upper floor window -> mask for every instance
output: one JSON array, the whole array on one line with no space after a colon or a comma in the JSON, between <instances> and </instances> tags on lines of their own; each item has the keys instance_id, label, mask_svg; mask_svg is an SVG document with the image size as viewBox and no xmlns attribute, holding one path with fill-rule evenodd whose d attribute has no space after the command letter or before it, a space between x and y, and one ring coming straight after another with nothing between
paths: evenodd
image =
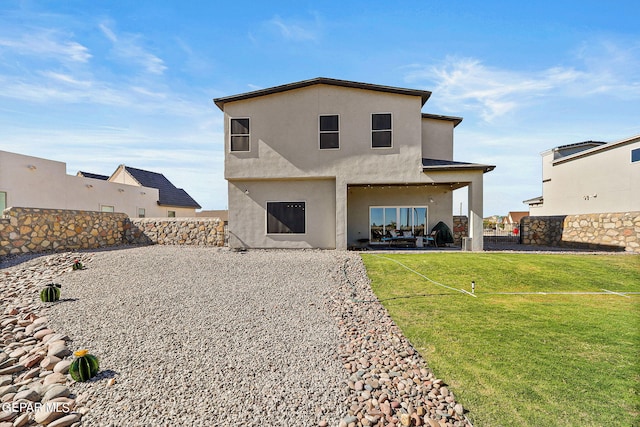
<instances>
[{"instance_id":1,"label":"upper floor window","mask_svg":"<svg viewBox=\"0 0 640 427\"><path fill-rule=\"evenodd\" d=\"M339 119L338 115L321 115L319 118L319 129L320 149L339 149Z\"/></svg>"},{"instance_id":2,"label":"upper floor window","mask_svg":"<svg viewBox=\"0 0 640 427\"><path fill-rule=\"evenodd\" d=\"M372 130L372 148L388 148L392 147L392 117L391 113L374 113L371 120Z\"/></svg>"},{"instance_id":3,"label":"upper floor window","mask_svg":"<svg viewBox=\"0 0 640 427\"><path fill-rule=\"evenodd\" d=\"M636 149L631 150L631 162L640 162L640 148Z\"/></svg>"},{"instance_id":4,"label":"upper floor window","mask_svg":"<svg viewBox=\"0 0 640 427\"><path fill-rule=\"evenodd\" d=\"M232 118L230 122L230 151L249 151L250 143L250 122L249 118Z\"/></svg>"}]
</instances>

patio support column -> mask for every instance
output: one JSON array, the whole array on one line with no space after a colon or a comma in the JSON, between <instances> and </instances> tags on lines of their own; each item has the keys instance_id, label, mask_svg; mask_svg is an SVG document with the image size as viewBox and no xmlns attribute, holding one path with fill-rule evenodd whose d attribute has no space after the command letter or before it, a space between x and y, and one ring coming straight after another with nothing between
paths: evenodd
<instances>
[{"instance_id":1,"label":"patio support column","mask_svg":"<svg viewBox=\"0 0 640 427\"><path fill-rule=\"evenodd\" d=\"M469 224L469 235L472 239L472 251L483 251L483 173L479 172L470 183L468 187Z\"/></svg>"},{"instance_id":2,"label":"patio support column","mask_svg":"<svg viewBox=\"0 0 640 427\"><path fill-rule=\"evenodd\" d=\"M335 185L336 197L336 219L335 223L336 225L335 229L336 237L335 241L336 243L336 249L341 250L347 250L347 201L348 191L346 182L336 179Z\"/></svg>"}]
</instances>

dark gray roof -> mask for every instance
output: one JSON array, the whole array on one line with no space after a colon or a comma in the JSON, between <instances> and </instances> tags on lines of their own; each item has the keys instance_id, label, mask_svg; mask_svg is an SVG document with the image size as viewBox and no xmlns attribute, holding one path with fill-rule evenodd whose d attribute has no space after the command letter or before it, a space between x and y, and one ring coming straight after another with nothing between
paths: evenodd
<instances>
[{"instance_id":1,"label":"dark gray roof","mask_svg":"<svg viewBox=\"0 0 640 427\"><path fill-rule=\"evenodd\" d=\"M438 120L451 121L454 123L454 127L455 127L462 122L463 118L462 117L450 116L431 114L426 113L422 113L422 118L433 119Z\"/></svg>"},{"instance_id":2,"label":"dark gray roof","mask_svg":"<svg viewBox=\"0 0 640 427\"><path fill-rule=\"evenodd\" d=\"M198 209L202 207L187 193L183 189L177 188L162 174L135 168L124 166L125 170L141 185L147 187L159 189L159 199L158 204L169 206L194 208Z\"/></svg>"},{"instance_id":3,"label":"dark gray roof","mask_svg":"<svg viewBox=\"0 0 640 427\"><path fill-rule=\"evenodd\" d=\"M105 181L109 179L109 176L98 174L83 171L79 171L76 176L80 176L88 178L103 180L105 180Z\"/></svg>"},{"instance_id":4,"label":"dark gray roof","mask_svg":"<svg viewBox=\"0 0 640 427\"><path fill-rule=\"evenodd\" d=\"M586 141L575 143L563 145L556 147L556 149L560 150L569 148L586 147L593 147L606 144L606 142L588 140L590 141Z\"/></svg>"},{"instance_id":5,"label":"dark gray roof","mask_svg":"<svg viewBox=\"0 0 640 427\"><path fill-rule=\"evenodd\" d=\"M483 170L484 173L489 172L495 169L495 165L488 165L464 162L436 159L423 158L422 161L423 170L448 170L461 169L474 170L476 169Z\"/></svg>"},{"instance_id":6,"label":"dark gray roof","mask_svg":"<svg viewBox=\"0 0 640 427\"><path fill-rule=\"evenodd\" d=\"M314 85L321 84L346 87L407 95L421 97L423 106L431 95L430 91L402 88L343 80L321 77L316 78L258 90L231 96L217 98L212 101L224 112L224 103L243 100L261 96L269 95L286 91Z\"/></svg>"}]
</instances>

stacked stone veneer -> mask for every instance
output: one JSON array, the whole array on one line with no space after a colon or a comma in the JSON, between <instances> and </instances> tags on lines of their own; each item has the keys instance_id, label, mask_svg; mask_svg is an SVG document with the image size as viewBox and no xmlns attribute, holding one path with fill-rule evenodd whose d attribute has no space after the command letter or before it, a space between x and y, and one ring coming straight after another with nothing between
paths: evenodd
<instances>
[{"instance_id":1,"label":"stacked stone veneer","mask_svg":"<svg viewBox=\"0 0 640 427\"><path fill-rule=\"evenodd\" d=\"M3 212L4 216L0 218L0 256L16 254L97 248L125 244L164 244L224 246L224 223L217 218L173 218L151 219L131 219L125 214L87 211L12 207Z\"/></svg>"},{"instance_id":2,"label":"stacked stone veneer","mask_svg":"<svg viewBox=\"0 0 640 427\"><path fill-rule=\"evenodd\" d=\"M131 226L126 232L125 236L128 243L137 244L191 245L224 246L224 222L217 218L136 218L130 220Z\"/></svg>"},{"instance_id":3,"label":"stacked stone veneer","mask_svg":"<svg viewBox=\"0 0 640 427\"><path fill-rule=\"evenodd\" d=\"M468 236L468 216L453 216L453 229L452 231L454 239L454 244L458 246L462 246L462 238Z\"/></svg>"},{"instance_id":4,"label":"stacked stone veneer","mask_svg":"<svg viewBox=\"0 0 640 427\"><path fill-rule=\"evenodd\" d=\"M535 245L577 247L595 249L616 249L640 253L640 212L628 212L624 213L612 213L557 216L532 216L521 218L521 240L522 244Z\"/></svg>"}]
</instances>

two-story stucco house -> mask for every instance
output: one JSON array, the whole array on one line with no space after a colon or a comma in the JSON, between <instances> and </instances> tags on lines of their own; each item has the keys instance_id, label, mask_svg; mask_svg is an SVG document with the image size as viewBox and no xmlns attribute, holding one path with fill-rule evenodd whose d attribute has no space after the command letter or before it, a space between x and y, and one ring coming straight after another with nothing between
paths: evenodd
<instances>
[{"instance_id":1,"label":"two-story stucco house","mask_svg":"<svg viewBox=\"0 0 640 427\"><path fill-rule=\"evenodd\" d=\"M224 112L225 146L225 177L228 182L229 246L239 248L345 248L358 243L380 244L390 234L405 233L424 237L439 220L452 227L452 190L468 186L470 236L472 250L482 250L483 175L495 166L453 161L453 133L461 118L421 113L432 92L325 78L308 80L236 95L214 99L215 104Z\"/></svg>"},{"instance_id":2,"label":"two-story stucco house","mask_svg":"<svg viewBox=\"0 0 640 427\"><path fill-rule=\"evenodd\" d=\"M588 141L565 145L553 148L542 153L542 196L523 201L530 206L530 215L537 216L606 213L640 211L640 192L638 188L640 181L640 135L611 143Z\"/></svg>"}]
</instances>

